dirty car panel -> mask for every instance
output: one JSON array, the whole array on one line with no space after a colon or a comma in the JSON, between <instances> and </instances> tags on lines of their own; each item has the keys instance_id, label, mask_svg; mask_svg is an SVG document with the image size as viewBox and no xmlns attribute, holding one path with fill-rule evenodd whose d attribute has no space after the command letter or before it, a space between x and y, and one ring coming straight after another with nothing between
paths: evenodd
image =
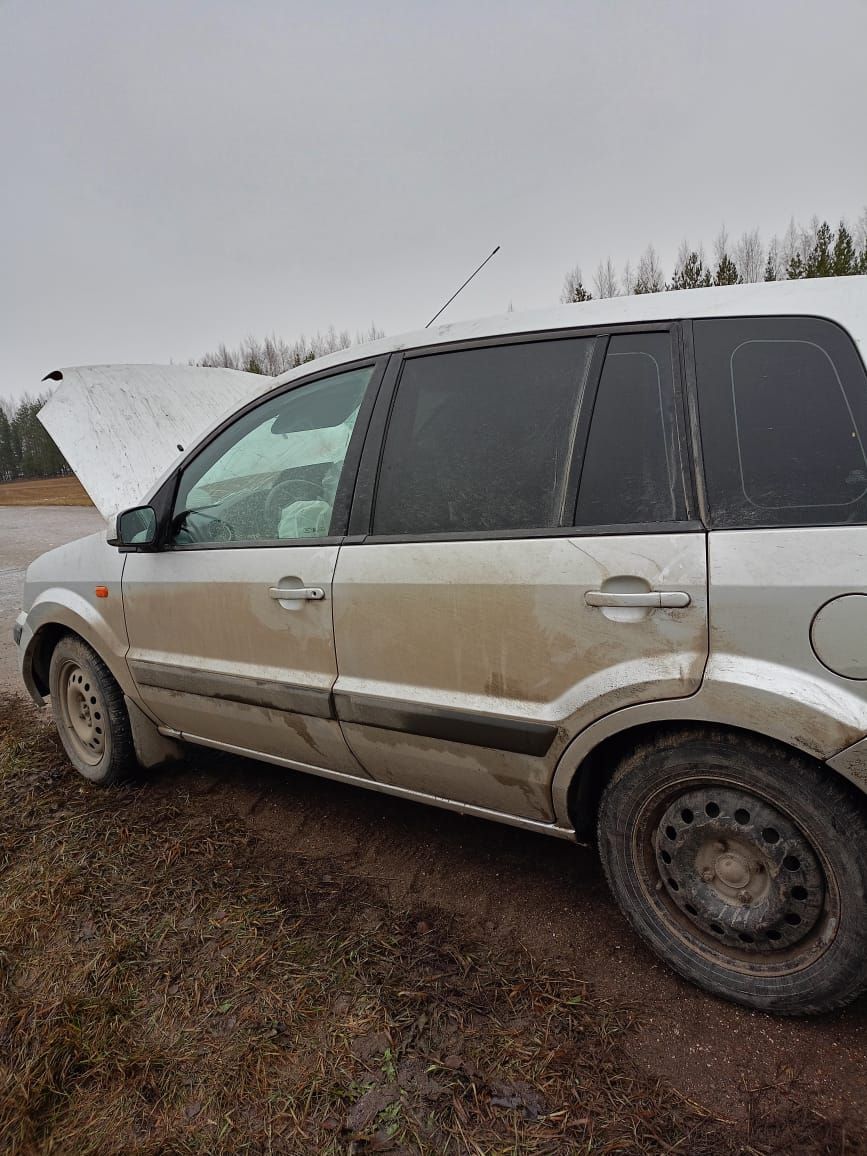
<instances>
[{"instance_id":1,"label":"dirty car panel","mask_svg":"<svg viewBox=\"0 0 867 1156\"><path fill-rule=\"evenodd\" d=\"M698 689L707 656L706 556L703 533L360 545L341 550L333 590L339 675L334 692L349 744L366 769L378 779L541 820L551 818L550 782L565 740L602 715L633 703L691 695ZM587 594L599 590L615 593L635 587L644 591L673 589L688 596L689 604L680 608L587 605ZM512 733L496 735L497 723L512 723ZM438 714L438 731L431 735L430 712ZM538 734L540 743L531 754L525 747Z\"/></svg>"}]
</instances>

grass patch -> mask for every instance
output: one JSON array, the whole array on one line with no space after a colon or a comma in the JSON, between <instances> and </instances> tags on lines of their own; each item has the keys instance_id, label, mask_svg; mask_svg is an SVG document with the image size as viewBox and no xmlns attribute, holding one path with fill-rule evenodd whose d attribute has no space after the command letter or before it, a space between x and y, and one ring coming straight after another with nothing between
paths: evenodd
<instances>
[{"instance_id":1,"label":"grass patch","mask_svg":"<svg viewBox=\"0 0 867 1156\"><path fill-rule=\"evenodd\" d=\"M691 1153L848 1153L861 1151L861 1139L799 1104L797 1086L786 1082L753 1096L745 1119L726 1122L641 1072L628 1055L637 1009L600 999L572 968L538 962L517 947L504 949L475 941L438 911L397 910L367 881L348 875L337 864L262 845L241 820L210 813L201 801L153 784L100 792L73 775L40 715L18 700L0 700L0 1149L5 1153L143 1154L340 1153Z\"/></svg>"},{"instance_id":2,"label":"grass patch","mask_svg":"<svg viewBox=\"0 0 867 1156\"><path fill-rule=\"evenodd\" d=\"M75 476L44 479L30 479L0 484L0 506L92 506L91 499Z\"/></svg>"}]
</instances>

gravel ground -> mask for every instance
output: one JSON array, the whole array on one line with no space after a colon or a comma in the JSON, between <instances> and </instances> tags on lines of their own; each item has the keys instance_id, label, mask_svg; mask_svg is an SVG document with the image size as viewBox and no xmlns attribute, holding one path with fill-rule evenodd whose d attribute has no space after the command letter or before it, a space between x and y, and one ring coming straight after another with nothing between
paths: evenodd
<instances>
[{"instance_id":1,"label":"gravel ground","mask_svg":"<svg viewBox=\"0 0 867 1156\"><path fill-rule=\"evenodd\" d=\"M19 611L25 571L30 562L45 551L102 529L106 525L98 511L91 507L0 507L0 689L11 690L19 687L15 650L11 637L12 627Z\"/></svg>"}]
</instances>

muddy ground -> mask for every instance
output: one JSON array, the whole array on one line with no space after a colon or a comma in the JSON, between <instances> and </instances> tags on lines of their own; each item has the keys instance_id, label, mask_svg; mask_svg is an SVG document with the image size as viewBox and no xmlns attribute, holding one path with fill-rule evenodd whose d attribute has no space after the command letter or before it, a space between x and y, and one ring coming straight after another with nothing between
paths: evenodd
<instances>
[{"instance_id":1,"label":"muddy ground","mask_svg":"<svg viewBox=\"0 0 867 1156\"><path fill-rule=\"evenodd\" d=\"M845 1116L867 1127L867 996L842 1013L807 1021L776 1018L747 1011L702 993L674 975L637 941L608 893L595 849L581 848L554 839L397 800L228 757L219 767L197 753L193 766L159 779L189 793L191 806L237 815L278 856L288 851L341 864L346 871L372 881L401 908L437 908L439 918L496 949L522 945L539 961L564 962L592 986L598 998L633 1006L642 1022L630 1039L630 1052L650 1078L662 1078L715 1113L737 1116L747 1111L749 1091L797 1076L803 1102L830 1116Z\"/></svg>"},{"instance_id":2,"label":"muddy ground","mask_svg":"<svg viewBox=\"0 0 867 1156\"><path fill-rule=\"evenodd\" d=\"M305 1152L556 1153L564 1152L867 1153L867 1000L831 1017L798 1022L754 1014L704 995L673 976L634 939L606 892L595 853L557 841L208 752L129 787L100 792L73 776L34 707L7 697L0 708L0 1150L17 1153Z\"/></svg>"}]
</instances>

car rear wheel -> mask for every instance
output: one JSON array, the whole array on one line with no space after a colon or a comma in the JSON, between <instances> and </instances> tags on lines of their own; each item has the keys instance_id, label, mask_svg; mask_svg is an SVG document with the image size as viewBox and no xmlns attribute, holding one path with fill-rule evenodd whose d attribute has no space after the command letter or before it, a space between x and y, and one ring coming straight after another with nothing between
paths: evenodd
<instances>
[{"instance_id":1,"label":"car rear wheel","mask_svg":"<svg viewBox=\"0 0 867 1156\"><path fill-rule=\"evenodd\" d=\"M49 671L49 689L53 714L61 741L73 766L89 781L103 785L110 785L130 776L136 765L133 743L122 691L103 662L90 647L77 637L68 634L58 642L52 654Z\"/></svg>"},{"instance_id":2,"label":"car rear wheel","mask_svg":"<svg viewBox=\"0 0 867 1156\"><path fill-rule=\"evenodd\" d=\"M823 1012L845 1005L867 987L867 821L864 804L854 788L804 757L758 739L721 732L677 733L636 748L616 769L602 797L599 815L599 849L612 892L633 926L654 951L682 975L711 992L753 1008L790 1015Z\"/></svg>"}]
</instances>

